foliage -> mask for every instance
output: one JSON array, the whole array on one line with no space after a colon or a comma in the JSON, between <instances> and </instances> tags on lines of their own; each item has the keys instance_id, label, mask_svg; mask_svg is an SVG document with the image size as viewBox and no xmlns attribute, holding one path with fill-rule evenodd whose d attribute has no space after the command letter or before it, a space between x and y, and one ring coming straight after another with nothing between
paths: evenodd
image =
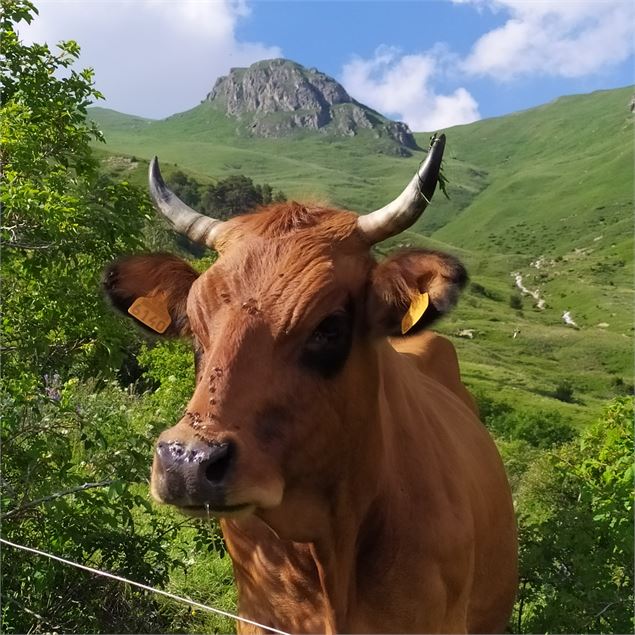
<instances>
[{"instance_id":1,"label":"foliage","mask_svg":"<svg viewBox=\"0 0 635 635\"><path fill-rule=\"evenodd\" d=\"M473 280L470 284L469 289L473 294L489 299L496 301L501 300L500 295L496 292Z\"/></svg>"},{"instance_id":2,"label":"foliage","mask_svg":"<svg viewBox=\"0 0 635 635\"><path fill-rule=\"evenodd\" d=\"M482 394L477 394L477 400L482 420L497 439L511 442L520 441L534 448L544 449L570 441L575 435L575 430L560 412L553 410L526 410L512 406L506 402L493 399Z\"/></svg>"},{"instance_id":3,"label":"foliage","mask_svg":"<svg viewBox=\"0 0 635 635\"><path fill-rule=\"evenodd\" d=\"M154 414L155 405L148 395L138 396L132 389L124 390L112 381L99 386L94 382L82 383L75 379L62 384L58 377L50 378L47 388L24 409L4 393L2 406L6 414L3 430L2 536L21 544L40 546L77 562L110 571L153 586L168 586L195 551L202 554L201 566L214 567L219 553L224 554L216 526L178 517L171 512L159 511L150 503L146 486L154 440L164 425ZM3 552L3 632L27 632L31 629L91 632L167 632L175 615L183 615L180 606L145 595L114 582L79 574L70 576L68 568L7 548ZM85 484L97 482L107 485L71 492ZM69 493L46 501L51 492Z\"/></svg>"},{"instance_id":4,"label":"foliage","mask_svg":"<svg viewBox=\"0 0 635 635\"><path fill-rule=\"evenodd\" d=\"M145 377L151 380L157 389L148 397L155 409L153 415L168 426L174 425L181 417L184 409L193 392L194 386L194 362L191 348L188 344L178 340L164 340L156 342L153 346L144 345L138 356L139 363L145 368Z\"/></svg>"},{"instance_id":5,"label":"foliage","mask_svg":"<svg viewBox=\"0 0 635 635\"><path fill-rule=\"evenodd\" d=\"M0 113L0 131L3 141L2 151L3 187L0 195L3 211L1 232L4 282L4 314L2 330L5 373L21 392L44 374L71 370L87 375L118 365L117 350L126 338L100 297L98 281L103 266L119 253L139 247L144 217L149 211L145 196L128 183L115 183L100 174L89 143L101 134L86 118L86 106L102 95L94 88L92 70L75 71L71 68L80 53L76 42L61 42L57 54L41 44L24 45L17 37L13 22L31 21L35 9L28 1L4 1L2 19L3 51L2 65L3 101Z\"/></svg>"},{"instance_id":6,"label":"foliage","mask_svg":"<svg viewBox=\"0 0 635 635\"><path fill-rule=\"evenodd\" d=\"M86 105L101 96L93 85L92 70L73 71L80 50L74 42L61 43L55 53L43 44L24 45L17 37L15 25L32 20L36 10L27 0L2 0L2 103L1 113L3 187L2 191L3 307L2 472L2 533L5 538L154 585L169 586L185 555L201 544L211 544L208 559L218 559L218 528L175 517L150 505L147 482L153 443L159 431L149 396L120 386L108 378L138 346L134 330L123 324L101 300L98 279L105 264L124 252L141 248L149 207L145 194L125 182L116 183L100 174L90 143L101 135L86 118ZM2 549L2 632L164 632L170 628L173 605L105 579L101 579L8 547Z\"/></svg>"},{"instance_id":7,"label":"foliage","mask_svg":"<svg viewBox=\"0 0 635 635\"><path fill-rule=\"evenodd\" d=\"M192 522L179 530L178 546L185 552L181 557L183 566L173 569L170 577L169 590L179 596L194 598L213 607L236 613L237 596L233 578L232 562L225 552L222 537L216 524L201 520ZM233 619L220 617L173 601L164 603L164 615L169 618L169 632L204 633L235 633L236 624Z\"/></svg>"},{"instance_id":8,"label":"foliage","mask_svg":"<svg viewBox=\"0 0 635 635\"><path fill-rule=\"evenodd\" d=\"M171 188L182 200L202 213L224 220L251 210L259 205L265 205L275 201L281 201L286 200L286 196L280 191L273 193L272 187L267 183L255 185L252 179L243 175L235 175L219 180L216 184L203 186L194 179L178 169L168 180Z\"/></svg>"},{"instance_id":9,"label":"foliage","mask_svg":"<svg viewBox=\"0 0 635 635\"><path fill-rule=\"evenodd\" d=\"M39 546L79 562L143 580L150 584L164 584L176 562L168 550L175 533L174 522L155 516L141 484L147 480L151 440L155 432L150 424L135 420L132 414L135 396L110 383L97 392L95 383L82 384L74 379L61 386L58 378L52 378L46 390L31 400L27 409L5 392L2 397L5 416L3 424L2 507L2 536L21 544ZM39 622L37 629L94 632L110 629L116 632L139 632L143 629L160 630L164 627L153 600L133 591L122 592L118 582L91 579L85 574L70 574L67 568L6 547L3 551L3 632L28 632ZM37 504L32 504L54 492L68 491L96 481L107 482L105 486L86 489ZM29 610L43 617L37 622ZM141 620L140 611L148 614ZM129 611L134 604L136 613Z\"/></svg>"},{"instance_id":10,"label":"foliage","mask_svg":"<svg viewBox=\"0 0 635 635\"><path fill-rule=\"evenodd\" d=\"M519 632L606 633L633 632L633 427L633 398L622 398L614 401L599 420L588 428L578 439L540 457L528 471L517 496L521 544L521 587L515 620Z\"/></svg>"},{"instance_id":11,"label":"foliage","mask_svg":"<svg viewBox=\"0 0 635 635\"><path fill-rule=\"evenodd\" d=\"M195 207L199 207L201 196L200 190L201 186L195 179L190 177L181 170L176 170L168 179L168 184L177 196L190 206Z\"/></svg>"},{"instance_id":12,"label":"foliage","mask_svg":"<svg viewBox=\"0 0 635 635\"><path fill-rule=\"evenodd\" d=\"M286 197L283 192L277 191L274 195L272 187L268 184L254 184L251 178L241 175L234 175L220 180L214 185L202 185L197 180L180 170L176 170L167 179L170 188L186 203L201 213L223 220L227 220L232 217L252 210L260 205L265 205L275 201L285 201ZM203 257L205 253L205 248L191 241L186 237L179 235L175 239L178 246L188 253L198 258Z\"/></svg>"},{"instance_id":13,"label":"foliage","mask_svg":"<svg viewBox=\"0 0 635 635\"><path fill-rule=\"evenodd\" d=\"M569 380L564 379L556 385L554 392L554 397L559 400L564 402L571 403L574 401L573 394L574 394L574 390L573 386Z\"/></svg>"},{"instance_id":14,"label":"foliage","mask_svg":"<svg viewBox=\"0 0 635 635\"><path fill-rule=\"evenodd\" d=\"M635 387L633 381L627 382L621 377L617 376L612 379L611 384L617 395L633 395L635 391Z\"/></svg>"},{"instance_id":15,"label":"foliage","mask_svg":"<svg viewBox=\"0 0 635 635\"><path fill-rule=\"evenodd\" d=\"M500 438L496 438L496 444L503 460L512 492L514 496L522 485L527 471L541 455L544 451L521 439L508 440Z\"/></svg>"}]
</instances>

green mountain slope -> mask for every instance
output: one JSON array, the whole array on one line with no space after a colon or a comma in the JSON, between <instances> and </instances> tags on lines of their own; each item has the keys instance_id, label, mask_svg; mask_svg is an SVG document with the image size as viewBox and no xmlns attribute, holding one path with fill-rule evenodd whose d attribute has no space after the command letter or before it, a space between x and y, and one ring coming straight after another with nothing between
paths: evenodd
<instances>
[{"instance_id":1,"label":"green mountain slope","mask_svg":"<svg viewBox=\"0 0 635 635\"><path fill-rule=\"evenodd\" d=\"M470 233L468 242L462 218L454 219L438 232L439 237L454 243L486 250L494 244L499 251L535 254L544 250L563 255L576 246L599 247L584 242L602 234L604 242L618 241L630 234L630 221L633 199L633 158L632 115L627 108L632 88L562 98L553 103L514 115L449 129L447 133L452 140L451 154L486 171L492 184L469 208Z\"/></svg>"},{"instance_id":2,"label":"green mountain slope","mask_svg":"<svg viewBox=\"0 0 635 635\"><path fill-rule=\"evenodd\" d=\"M633 115L627 110L633 88L627 88L562 98L541 107L503 117L449 129L444 172L449 180L450 201L438 193L423 217L406 233L378 247L380 254L397 245L420 245L453 251L467 263L473 283L457 310L438 327L458 346L464 375L471 387L535 407L556 408L581 421L595 413L601 402L632 384L633 231ZM285 138L255 138L206 101L191 110L156 122L96 108L90 112L109 142L101 148L108 170L145 184L148 159L157 153L168 175L177 165L203 183L240 172L300 200L313 199L364 212L380 207L399 193L425 155L416 150L410 158L385 155L370 129L345 139L304 130ZM573 385L572 404L559 401L552 396L563 382ZM546 303L542 309L531 295L519 295L515 275L521 275L522 285ZM567 310L580 329L565 325L561 315ZM428 147L428 133L416 134L420 147Z\"/></svg>"},{"instance_id":3,"label":"green mountain slope","mask_svg":"<svg viewBox=\"0 0 635 635\"><path fill-rule=\"evenodd\" d=\"M352 138L339 138L317 132L299 131L291 137L275 138L250 137L240 124L224 115L210 103L205 102L194 108L160 121L151 121L123 115L101 108L93 108L89 112L107 137L108 152L133 155L147 159L157 153L162 163L176 163L196 174L219 178L239 173L247 174L256 181L265 181L299 199L317 199L361 211L368 211L384 205L386 199L393 198L410 178L425 155L423 151L412 150L413 157L404 158L381 153L382 139L377 139L372 130L362 130ZM431 219L445 217L466 204L483 185L481 173L460 161L448 160L448 170L454 183L452 201L440 201L440 211L431 210ZM421 147L427 147L428 143L424 140Z\"/></svg>"}]
</instances>

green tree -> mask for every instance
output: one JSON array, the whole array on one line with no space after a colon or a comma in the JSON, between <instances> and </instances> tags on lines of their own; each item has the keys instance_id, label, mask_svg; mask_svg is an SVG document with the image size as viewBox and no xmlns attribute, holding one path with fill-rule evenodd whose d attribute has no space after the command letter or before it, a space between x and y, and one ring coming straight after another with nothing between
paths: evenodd
<instances>
[{"instance_id":1,"label":"green tree","mask_svg":"<svg viewBox=\"0 0 635 635\"><path fill-rule=\"evenodd\" d=\"M274 197L272 187L268 184L254 184L251 179L243 175L232 176L221 180L213 185L204 186L179 169L168 176L167 181L171 189L186 203L204 214L225 220L237 215L248 212L258 206L286 200L285 194L279 190ZM178 235L173 240L176 245L185 252L196 258L202 258L207 250L201 245L194 243L184 236Z\"/></svg>"},{"instance_id":2,"label":"green tree","mask_svg":"<svg viewBox=\"0 0 635 635\"><path fill-rule=\"evenodd\" d=\"M234 175L218 181L215 185L207 186L203 192L201 199L201 212L224 220L251 210L259 205L265 205L275 201L286 200L283 192L277 192L275 199L271 186L266 183L261 185L253 183L252 179L243 175Z\"/></svg>"},{"instance_id":3,"label":"green tree","mask_svg":"<svg viewBox=\"0 0 635 635\"><path fill-rule=\"evenodd\" d=\"M168 183L169 185L176 195L189 205L196 208L199 205L201 196L200 193L200 184L180 170L176 170L168 179Z\"/></svg>"},{"instance_id":4,"label":"green tree","mask_svg":"<svg viewBox=\"0 0 635 635\"><path fill-rule=\"evenodd\" d=\"M602 633L633 632L633 428L633 398L621 398L613 402L598 421L590 426L579 438L539 457L526 473L517 495L521 545L521 584L515 619L518 632Z\"/></svg>"},{"instance_id":5,"label":"green tree","mask_svg":"<svg viewBox=\"0 0 635 635\"><path fill-rule=\"evenodd\" d=\"M0 113L0 133L2 137L2 190L0 195L3 211L0 238L3 253L4 313L2 324L2 346L5 380L23 394L46 373L74 371L86 374L118 366L118 352L128 337L101 299L98 281L105 264L120 254L141 245L142 228L150 211L146 196L128 183L114 183L100 174L89 143L102 136L86 115L87 106L102 95L94 88L92 69L77 71L73 68L80 51L75 41L62 42L54 53L46 45L21 43L13 26L21 21L30 22L37 10L27 0L3 0L1 76L4 97Z\"/></svg>"},{"instance_id":6,"label":"green tree","mask_svg":"<svg viewBox=\"0 0 635 635\"><path fill-rule=\"evenodd\" d=\"M574 396L574 390L573 386L569 380L565 379L559 382L556 386L553 393L554 398L567 403L572 403L575 401Z\"/></svg>"}]
</instances>

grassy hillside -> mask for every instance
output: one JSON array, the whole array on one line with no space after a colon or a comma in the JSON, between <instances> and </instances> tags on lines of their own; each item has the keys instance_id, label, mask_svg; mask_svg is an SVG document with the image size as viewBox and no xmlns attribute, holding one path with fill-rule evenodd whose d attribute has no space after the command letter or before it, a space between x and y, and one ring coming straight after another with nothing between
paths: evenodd
<instances>
[{"instance_id":1,"label":"grassy hillside","mask_svg":"<svg viewBox=\"0 0 635 635\"><path fill-rule=\"evenodd\" d=\"M210 104L206 102L188 111L157 122L129 116L95 107L89 112L107 137L107 152L148 159L157 153L162 163L175 163L196 175L220 178L239 173L245 174L257 181L267 181L276 189L281 189L298 200L315 199L360 211L368 211L384 205L386 199L397 195L425 155L424 151L414 151L412 157L404 158L382 154L382 139L376 139L371 130L362 130L356 137L344 138L318 133L306 132L283 138L261 138L249 136L248 131L237 121L228 119ZM447 170L453 181L452 201L439 200L440 209L430 214L430 219L450 216L466 204L484 185L481 174L459 160L448 160ZM419 145L428 146L425 138Z\"/></svg>"},{"instance_id":2,"label":"grassy hillside","mask_svg":"<svg viewBox=\"0 0 635 635\"><path fill-rule=\"evenodd\" d=\"M632 361L633 253L633 117L628 110L631 88L563 98L530 111L447 130L452 155L486 171L489 185L454 218L432 236L479 254L507 254L509 259L507 283L512 282L511 272L521 272L525 286L538 292L547 303L544 311L533 310L531 298L525 295L525 313L514 320L521 333L513 342L498 342L512 322L509 315L503 323L480 324L488 350L504 348L509 354L494 367L498 371L506 361L512 361L512 371L522 367L521 384L530 377L533 381L532 392L544 393L548 385L567 374L581 396L582 408L592 403L594 398L620 384L622 373L631 376ZM488 370L480 367L472 344L465 353L466 369L478 378L488 377ZM566 327L560 317L567 309L581 329ZM495 277L488 282L495 285L504 279ZM519 358L516 362L511 354L514 349ZM505 388L515 384L505 380ZM471 317L479 323L479 314Z\"/></svg>"},{"instance_id":3,"label":"grassy hillside","mask_svg":"<svg viewBox=\"0 0 635 635\"><path fill-rule=\"evenodd\" d=\"M467 263L473 283L457 310L439 326L458 346L464 375L469 386L522 405L560 410L581 422L589 419L604 401L632 384L633 229L633 116L627 109L633 88L628 88L567 97L531 110L446 130L448 141L444 171L450 181L448 201L438 192L431 207L410 231L378 247L380 253L400 245L422 245L455 252ZM109 142L101 148L108 170L145 184L148 158L157 153L168 174L178 166L204 183L239 172L280 189L293 198L319 200L366 213L397 195L425 155L421 151L405 159L384 154L370 130L346 140L311 132L281 139L252 138L241 126L206 103L158 122L95 108L91 112ZM522 275L522 285L545 301L544 309L537 308L537 300L518 291L513 273ZM569 382L574 393L569 404L555 398L553 394ZM562 312L569 311L579 328L564 325ZM417 134L420 147L428 147L428 133ZM456 335L464 329L472 330L472 339Z\"/></svg>"},{"instance_id":4,"label":"grassy hillside","mask_svg":"<svg viewBox=\"0 0 635 635\"><path fill-rule=\"evenodd\" d=\"M603 250L607 243L620 243L631 235L631 216L633 197L633 159L632 116L627 107L633 89L627 88L559 99L548 105L513 115L453 128L447 131L452 140L451 155L486 170L490 185L469 208L470 233L467 241L463 216L449 221L438 233L439 237L452 243L490 251L493 245L497 251L523 253L533 256L542 251L564 256L577 246Z\"/></svg>"}]
</instances>

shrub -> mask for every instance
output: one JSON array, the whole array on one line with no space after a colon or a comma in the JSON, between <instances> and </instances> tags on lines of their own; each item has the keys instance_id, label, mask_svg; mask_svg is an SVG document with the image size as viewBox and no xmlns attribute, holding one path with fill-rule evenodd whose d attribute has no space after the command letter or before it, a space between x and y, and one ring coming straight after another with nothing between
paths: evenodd
<instances>
[{"instance_id":1,"label":"shrub","mask_svg":"<svg viewBox=\"0 0 635 635\"><path fill-rule=\"evenodd\" d=\"M521 552L520 587L514 620L517 632L602 633L633 632L633 461L633 398L620 398L609 405L602 417L577 439L541 456L527 472L516 500L519 516Z\"/></svg>"},{"instance_id":2,"label":"shrub","mask_svg":"<svg viewBox=\"0 0 635 635\"><path fill-rule=\"evenodd\" d=\"M505 401L499 401L483 394L477 392L475 395L481 419L496 438L508 442L521 441L535 448L549 448L572 440L576 434L574 429L561 413L556 411L534 410L529 411L515 408Z\"/></svg>"},{"instance_id":3,"label":"shrub","mask_svg":"<svg viewBox=\"0 0 635 635\"><path fill-rule=\"evenodd\" d=\"M154 435L151 417L146 417L132 394L109 382L98 392L95 382L83 383L73 380L63 383L55 377L40 392L21 402L4 393L3 451L2 536L21 544L42 548L80 563L116 572L153 585L166 584L171 569L178 563L170 552L176 524L168 517L157 517L149 501L146 488ZM68 567L7 547L3 554L2 632L31 632L39 622L38 629L72 632L138 632L141 628L160 632L166 625L159 616L154 599L133 590L123 592L119 583L69 571ZM86 483L101 483L105 485L80 489ZM37 622L30 611L42 616Z\"/></svg>"},{"instance_id":4,"label":"shrub","mask_svg":"<svg viewBox=\"0 0 635 635\"><path fill-rule=\"evenodd\" d=\"M480 284L476 282L471 282L470 287L470 291L479 296L496 301L500 301L502 299L498 293L487 288Z\"/></svg>"},{"instance_id":5,"label":"shrub","mask_svg":"<svg viewBox=\"0 0 635 635\"><path fill-rule=\"evenodd\" d=\"M193 354L190 345L180 340L161 340L151 345L145 344L138 356L139 363L146 368L144 376L154 382L156 388L155 392L148 397L148 401L153 407L153 416L165 425L174 425L182 415L185 407L193 392L195 376Z\"/></svg>"},{"instance_id":6,"label":"shrub","mask_svg":"<svg viewBox=\"0 0 635 635\"><path fill-rule=\"evenodd\" d=\"M625 395L632 395L635 391L634 385L632 381L625 381L622 377L614 377L611 383L612 387L616 394L620 396Z\"/></svg>"},{"instance_id":7,"label":"shrub","mask_svg":"<svg viewBox=\"0 0 635 635\"><path fill-rule=\"evenodd\" d=\"M573 386L569 380L563 380L556 385L553 393L553 397L561 401L568 403L573 403L574 399L573 394L574 394L574 390Z\"/></svg>"},{"instance_id":8,"label":"shrub","mask_svg":"<svg viewBox=\"0 0 635 635\"><path fill-rule=\"evenodd\" d=\"M498 414L487 419L487 425L494 434L509 441L520 440L525 442L536 448L549 448L567 442L574 438L576 432L560 413L553 411L546 411L542 410L528 411L515 410L510 412Z\"/></svg>"}]
</instances>

